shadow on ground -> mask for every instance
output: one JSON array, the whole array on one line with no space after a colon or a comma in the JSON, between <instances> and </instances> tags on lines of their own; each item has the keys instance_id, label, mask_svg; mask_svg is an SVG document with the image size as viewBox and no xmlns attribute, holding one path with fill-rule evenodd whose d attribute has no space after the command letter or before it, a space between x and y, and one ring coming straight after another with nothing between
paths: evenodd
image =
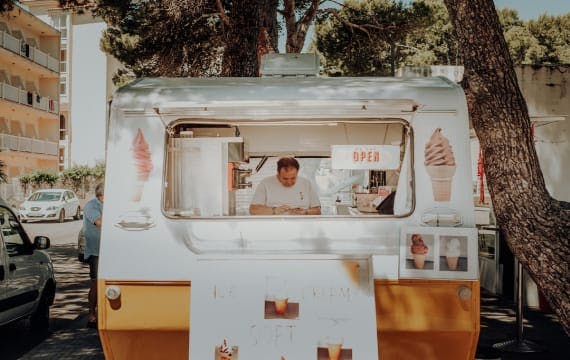
<instances>
[{"instance_id":1,"label":"shadow on ground","mask_svg":"<svg viewBox=\"0 0 570 360\"><path fill-rule=\"evenodd\" d=\"M570 351L570 339L565 333L554 314L546 314L538 310L525 308L523 312L524 324L523 339L532 341L541 347L541 351L536 353L519 354L515 353L501 352L494 349L492 345L511 339L515 339L517 334L515 304L499 297L482 292L481 297L481 329L476 358L481 359L526 360L555 360L568 358Z\"/></svg>"},{"instance_id":2,"label":"shadow on ground","mask_svg":"<svg viewBox=\"0 0 570 360\"><path fill-rule=\"evenodd\" d=\"M95 359L102 359L102 353L96 330L85 329L87 309L87 296L89 284L89 268L87 264L80 263L77 259L75 246L71 244L56 245L47 250L53 260L56 277L57 287L55 301L50 314L50 332L46 335L36 335L29 331L29 321L23 320L0 328L0 360L25 359L65 359L68 351L74 351L73 355L68 358ZM73 344L68 337L88 337L85 345L80 348L64 349L66 343ZM53 348L51 354L47 351L30 351L35 347L39 345L40 350ZM34 353L29 356L24 356L30 352ZM96 337L89 341L89 337ZM56 349L58 353L53 353Z\"/></svg>"}]
</instances>

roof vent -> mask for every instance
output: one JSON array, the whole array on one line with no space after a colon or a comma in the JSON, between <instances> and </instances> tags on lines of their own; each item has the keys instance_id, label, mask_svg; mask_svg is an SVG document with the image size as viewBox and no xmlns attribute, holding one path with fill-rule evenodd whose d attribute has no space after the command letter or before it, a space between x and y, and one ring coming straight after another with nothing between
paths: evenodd
<instances>
[{"instance_id":1,"label":"roof vent","mask_svg":"<svg viewBox=\"0 0 570 360\"><path fill-rule=\"evenodd\" d=\"M261 62L261 68L260 72L262 77L302 77L317 76L319 72L319 62L318 57L314 54L305 53L305 54L294 53L280 54L271 53L263 56Z\"/></svg>"}]
</instances>

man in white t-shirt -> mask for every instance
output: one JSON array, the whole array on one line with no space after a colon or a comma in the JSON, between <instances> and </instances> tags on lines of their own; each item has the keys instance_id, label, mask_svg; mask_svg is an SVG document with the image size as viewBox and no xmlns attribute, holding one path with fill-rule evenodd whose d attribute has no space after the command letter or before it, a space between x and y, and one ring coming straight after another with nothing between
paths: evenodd
<instances>
[{"instance_id":1,"label":"man in white t-shirt","mask_svg":"<svg viewBox=\"0 0 570 360\"><path fill-rule=\"evenodd\" d=\"M289 157L279 159L277 166L277 175L263 179L257 187L250 206L250 215L321 215L319 196L310 181L302 177L298 177L299 164L297 160Z\"/></svg>"}]
</instances>

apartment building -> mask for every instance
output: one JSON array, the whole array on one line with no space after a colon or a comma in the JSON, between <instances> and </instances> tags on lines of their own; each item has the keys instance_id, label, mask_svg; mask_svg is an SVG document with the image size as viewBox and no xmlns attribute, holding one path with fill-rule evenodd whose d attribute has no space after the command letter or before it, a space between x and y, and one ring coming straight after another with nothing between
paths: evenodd
<instances>
[{"instance_id":1,"label":"apartment building","mask_svg":"<svg viewBox=\"0 0 570 360\"><path fill-rule=\"evenodd\" d=\"M100 48L101 35L107 26L102 19L95 18L88 13L79 14L61 9L58 0L20 0L30 12L60 31L61 35L60 68L60 93L61 135L60 146L61 156L60 169L75 165L93 165L98 161L103 161L105 157L105 144L107 109L107 102L116 88L112 85L112 76L120 64L117 60L103 52Z\"/></svg>"},{"instance_id":2,"label":"apartment building","mask_svg":"<svg viewBox=\"0 0 570 360\"><path fill-rule=\"evenodd\" d=\"M9 197L17 191L15 181L20 175L28 173L35 169L45 169L58 170L59 140L60 119L59 114L59 74L60 32L45 23L15 3L13 10L0 14L0 158L5 164L4 170L9 179L9 183L0 186L0 196Z\"/></svg>"}]
</instances>

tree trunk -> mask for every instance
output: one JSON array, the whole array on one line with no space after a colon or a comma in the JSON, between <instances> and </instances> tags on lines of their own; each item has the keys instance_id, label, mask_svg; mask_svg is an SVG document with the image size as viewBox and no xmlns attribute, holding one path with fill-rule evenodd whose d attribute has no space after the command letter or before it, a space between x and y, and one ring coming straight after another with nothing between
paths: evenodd
<instances>
[{"instance_id":1,"label":"tree trunk","mask_svg":"<svg viewBox=\"0 0 570 360\"><path fill-rule=\"evenodd\" d=\"M466 91L470 115L484 155L484 163L490 193L498 224L504 232L508 246L533 278L558 316L566 332L570 336L570 277L568 260L570 256L570 203L554 200L547 191L536 153L531 133L529 116L526 103L518 86L516 76L495 8L492 0L444 0L458 37L465 68L464 86Z\"/></svg>"},{"instance_id":2,"label":"tree trunk","mask_svg":"<svg viewBox=\"0 0 570 360\"><path fill-rule=\"evenodd\" d=\"M278 34L279 26L277 22L277 14L278 0L265 0L262 11L261 27L258 34L257 51L258 63L261 64L261 57L266 54L278 52Z\"/></svg>"},{"instance_id":3,"label":"tree trunk","mask_svg":"<svg viewBox=\"0 0 570 360\"><path fill-rule=\"evenodd\" d=\"M307 32L311 23L316 15L320 2L320 0L312 0L309 7L297 22L296 20L295 7L295 0L284 0L284 9L282 12L285 22L286 32L286 53L300 53L304 46Z\"/></svg>"},{"instance_id":4,"label":"tree trunk","mask_svg":"<svg viewBox=\"0 0 570 360\"><path fill-rule=\"evenodd\" d=\"M247 77L254 77L258 76L259 66L257 49L259 33L262 26L262 11L265 0L234 0L229 14L230 22L228 31L226 37L226 46L224 52L222 66L222 76Z\"/></svg>"}]
</instances>

